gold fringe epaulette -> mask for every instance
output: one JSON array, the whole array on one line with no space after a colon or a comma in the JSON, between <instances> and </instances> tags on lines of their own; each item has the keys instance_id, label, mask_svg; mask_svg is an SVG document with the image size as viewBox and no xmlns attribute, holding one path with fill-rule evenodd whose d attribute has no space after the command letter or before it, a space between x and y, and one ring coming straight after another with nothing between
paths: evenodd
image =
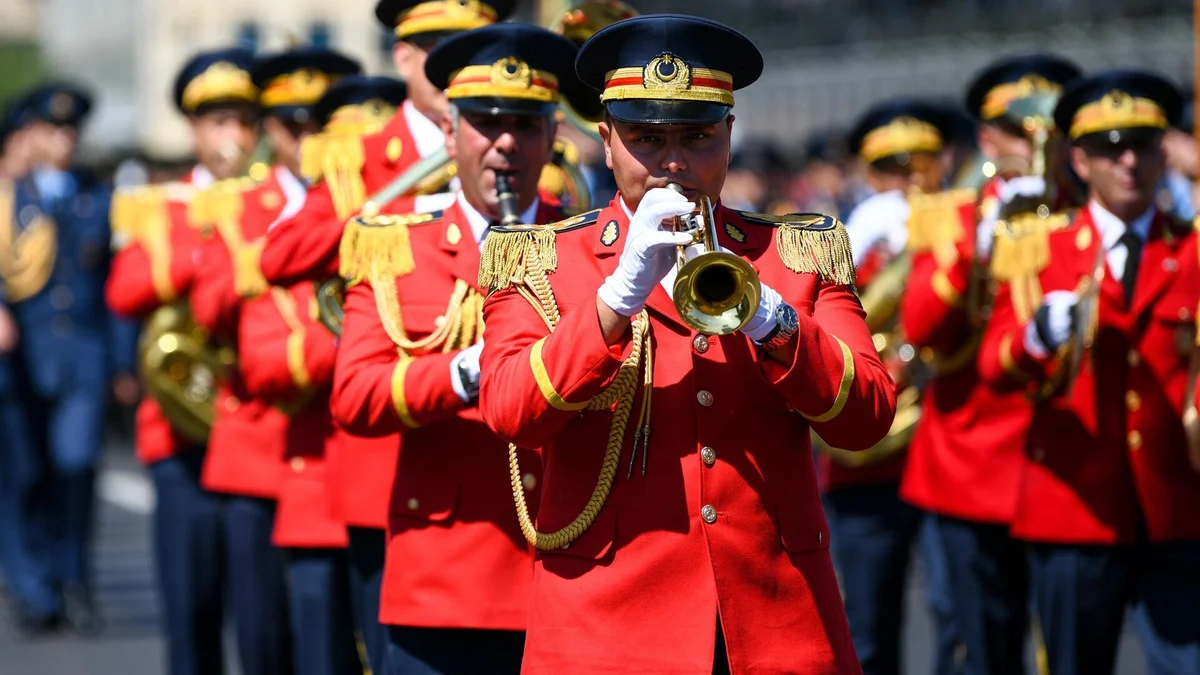
<instances>
[{"instance_id":1,"label":"gold fringe epaulette","mask_svg":"<svg viewBox=\"0 0 1200 675\"><path fill-rule=\"evenodd\" d=\"M974 189L965 188L933 193L912 192L907 196L910 213L907 223L907 250L912 254L933 252L940 266L944 268L954 263L957 256L956 244L963 234L960 212L963 205L975 203L977 193Z\"/></svg>"},{"instance_id":2,"label":"gold fringe epaulette","mask_svg":"<svg viewBox=\"0 0 1200 675\"><path fill-rule=\"evenodd\" d=\"M324 182L328 188L338 219L344 220L361 208L367 197L362 174L365 158L361 136L371 131L372 127L365 127L361 129L328 130L306 138L301 146L301 175L313 184Z\"/></svg>"},{"instance_id":3,"label":"gold fringe epaulette","mask_svg":"<svg viewBox=\"0 0 1200 675\"><path fill-rule=\"evenodd\" d=\"M441 221L443 210L426 213L367 216L353 218L347 222L339 247L339 275L351 285L365 279L374 279L380 276L400 277L411 273L415 267L408 229L413 226L433 224Z\"/></svg>"},{"instance_id":4,"label":"gold fringe epaulette","mask_svg":"<svg viewBox=\"0 0 1200 675\"><path fill-rule=\"evenodd\" d=\"M493 227L485 239L479 271L479 287L496 291L522 281L527 266L531 263L547 274L556 270L558 262L555 242L558 234L594 225L597 221L601 210L597 209L550 224L525 224L506 227Z\"/></svg>"},{"instance_id":5,"label":"gold fringe epaulette","mask_svg":"<svg viewBox=\"0 0 1200 675\"><path fill-rule=\"evenodd\" d=\"M167 207L169 202L190 203L197 190L192 186L180 181L153 185L146 185L120 189L113 194L110 210L110 225L112 233L112 249L119 250L135 242L145 243L150 240L168 237L171 223Z\"/></svg>"},{"instance_id":6,"label":"gold fringe epaulette","mask_svg":"<svg viewBox=\"0 0 1200 675\"><path fill-rule=\"evenodd\" d=\"M195 228L205 233L210 232L222 222L237 222L243 210L243 194L256 186L257 182L249 178L238 178L218 181L207 187L197 191L189 203L188 216L189 223Z\"/></svg>"},{"instance_id":7,"label":"gold fringe epaulette","mask_svg":"<svg viewBox=\"0 0 1200 675\"><path fill-rule=\"evenodd\" d=\"M827 215L811 213L800 213L777 216L739 211L735 211L745 223L776 227L775 240L777 252L785 266L793 272L804 274L814 274L827 283L852 286L855 275L850 242L844 226L838 219Z\"/></svg>"},{"instance_id":8,"label":"gold fringe epaulette","mask_svg":"<svg viewBox=\"0 0 1200 675\"><path fill-rule=\"evenodd\" d=\"M245 201L245 193L257 186L258 182L248 178L239 178L218 181L195 196L189 206L189 219L193 226L201 228L205 232L215 229L221 236L229 252L233 267L235 290L240 297L247 298L257 297L268 290L269 286L261 270L260 261L262 242L246 242L241 223Z\"/></svg>"},{"instance_id":9,"label":"gold fringe epaulette","mask_svg":"<svg viewBox=\"0 0 1200 675\"><path fill-rule=\"evenodd\" d=\"M997 221L995 237L990 265L990 275L996 281L1009 284L1010 298L1017 321L1023 323L1032 319L1033 313L1041 304L1044 296L1040 281L1040 274L1050 263L1049 237L1051 233L1066 228L1073 219L1073 212L1051 214L1044 217L1036 213L1019 214L1011 218Z\"/></svg>"}]
</instances>

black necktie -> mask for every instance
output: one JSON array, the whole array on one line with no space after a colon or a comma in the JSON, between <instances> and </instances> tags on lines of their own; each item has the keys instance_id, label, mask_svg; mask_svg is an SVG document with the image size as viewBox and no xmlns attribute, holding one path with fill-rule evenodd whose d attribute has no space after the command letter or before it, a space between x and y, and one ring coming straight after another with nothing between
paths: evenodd
<instances>
[{"instance_id":1,"label":"black necktie","mask_svg":"<svg viewBox=\"0 0 1200 675\"><path fill-rule=\"evenodd\" d=\"M1143 243L1140 237L1128 229L1117 242L1125 246L1127 253L1122 280L1127 302L1132 302Z\"/></svg>"}]
</instances>

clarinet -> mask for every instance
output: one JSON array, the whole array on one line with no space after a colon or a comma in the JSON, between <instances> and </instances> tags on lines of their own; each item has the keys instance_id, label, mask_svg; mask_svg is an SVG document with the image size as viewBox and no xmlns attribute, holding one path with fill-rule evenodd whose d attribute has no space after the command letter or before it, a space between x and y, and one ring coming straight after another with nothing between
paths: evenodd
<instances>
[{"instance_id":1,"label":"clarinet","mask_svg":"<svg viewBox=\"0 0 1200 675\"><path fill-rule=\"evenodd\" d=\"M495 184L500 214L500 226L506 227L520 224L521 219L518 209L518 199L510 184L509 174L497 172L495 176Z\"/></svg>"}]
</instances>

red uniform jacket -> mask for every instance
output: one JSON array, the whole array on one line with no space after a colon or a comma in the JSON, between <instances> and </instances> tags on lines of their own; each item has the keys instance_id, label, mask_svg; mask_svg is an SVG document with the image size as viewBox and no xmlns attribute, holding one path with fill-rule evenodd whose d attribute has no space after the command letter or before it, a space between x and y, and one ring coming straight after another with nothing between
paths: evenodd
<instances>
[{"instance_id":1,"label":"red uniform jacket","mask_svg":"<svg viewBox=\"0 0 1200 675\"><path fill-rule=\"evenodd\" d=\"M125 238L123 246L113 258L106 288L107 304L114 313L130 318L144 319L165 304L186 298L195 274L195 258L202 240L198 230L188 220L188 204L195 188L189 183L172 183L147 187L115 196L113 219L115 238ZM203 448L178 434L163 415L156 400L147 395L143 397L136 414L136 453L141 462L148 464L169 458L181 450Z\"/></svg>"},{"instance_id":2,"label":"red uniform jacket","mask_svg":"<svg viewBox=\"0 0 1200 675\"><path fill-rule=\"evenodd\" d=\"M194 318L218 339L237 344L243 295L257 295L268 290L258 271L256 250L262 236L284 207L286 199L275 172L283 169L276 168L262 184L251 187L237 181L220 182L199 198L205 201L197 210L211 221L213 235L203 246L197 275L191 295ZM289 418L270 403L251 394L239 368L219 388L216 416L202 473L202 486L217 492L274 499L278 495Z\"/></svg>"},{"instance_id":3,"label":"red uniform jacket","mask_svg":"<svg viewBox=\"0 0 1200 675\"><path fill-rule=\"evenodd\" d=\"M912 253L912 270L901 301L900 317L907 339L918 349L933 352L935 374L923 390L922 415L910 448L901 487L902 498L925 511L972 521L1011 524L1025 461L1024 440L1032 406L1021 392L1000 391L980 380L977 359L983 326L974 325L970 315L970 293L987 293L986 263L979 263L976 253L976 232L980 211L995 190L985 188L978 208L974 200L957 200L957 217L931 246L948 246L953 253L941 260L930 246Z\"/></svg>"},{"instance_id":4,"label":"red uniform jacket","mask_svg":"<svg viewBox=\"0 0 1200 675\"><path fill-rule=\"evenodd\" d=\"M311 188L304 207L295 216L272 227L267 233L261 257L262 271L269 284L288 285L303 281L324 281L337 275L339 266L338 251L348 213L339 213L347 208L344 203L335 204L329 179ZM396 465L398 438L394 435L366 439L335 427L335 435L327 456L327 469L334 514L347 525L383 529L387 524L387 506ZM361 177L364 188L362 198L369 198L420 159L415 141L402 111L397 113L379 133L364 137L362 148L364 160ZM389 204L386 212L405 213L411 211L412 199L401 199Z\"/></svg>"},{"instance_id":5,"label":"red uniform jacket","mask_svg":"<svg viewBox=\"0 0 1200 675\"><path fill-rule=\"evenodd\" d=\"M1122 287L1105 268L1099 292L1098 331L1072 390L1035 406L1026 446L1029 454L1012 529L1015 536L1032 541L1074 544L1127 544L1135 542L1142 517L1151 542L1200 537L1200 478L1189 466L1181 411L1194 335L1194 313L1200 293L1197 275L1180 273L1181 268L1196 265L1195 234L1157 213L1141 258L1132 306L1126 303ZM1024 327L1015 313L1008 285L1001 288L981 351L980 369L984 378L1001 386L1031 390L1046 381L1058 360L1037 358L1024 348ZM1088 209L1081 210L1065 228L1049 233L1049 264L1037 275L1043 291L1078 290L1081 280L1092 275L1101 238Z\"/></svg>"},{"instance_id":6,"label":"red uniform jacket","mask_svg":"<svg viewBox=\"0 0 1200 675\"><path fill-rule=\"evenodd\" d=\"M284 442L283 475L279 485L273 543L281 547L344 547L347 543L346 527L333 516L325 459L327 448L333 443L333 424L329 409L329 398L336 352L334 337L315 318L315 288L311 282L303 282L288 289L273 287L265 294L243 302L239 324L239 367L248 392L257 399L277 405L289 413Z\"/></svg>"},{"instance_id":7,"label":"red uniform jacket","mask_svg":"<svg viewBox=\"0 0 1200 675\"><path fill-rule=\"evenodd\" d=\"M774 229L718 205L719 244L752 262L764 283L778 290L800 315L796 361L787 367L765 358L742 333L703 339L682 323L667 292L656 287L648 303L653 349L652 431L646 472L626 479L633 430L629 428L613 489L590 527L566 548L537 552L524 666L531 673L711 673L718 607L734 673L860 673L828 551L829 533L819 497L809 439L810 427L839 447L855 450L871 446L888 431L895 408L893 385L877 356L856 297L848 286L826 283L817 275L790 272L776 250ZM614 416L608 411L580 412L580 406L609 385L630 345L606 346L596 317L596 291L618 264L630 222L616 200L599 213L594 225L565 227L556 235L557 270L548 275L563 316L554 333L515 286L493 292L486 301L481 411L500 436L526 448L541 448L546 470L537 529L551 533L580 515L596 483Z\"/></svg>"},{"instance_id":8,"label":"red uniform jacket","mask_svg":"<svg viewBox=\"0 0 1200 675\"><path fill-rule=\"evenodd\" d=\"M414 349L402 353L388 333L398 328L410 341L424 340L449 321L452 294L473 288L474 309L463 308L471 323L476 323L482 297L476 287L480 254L469 223L456 203L428 223L407 227L415 266L411 273L361 282L348 290L343 335L338 357L333 400L334 418L352 433L367 435L400 432L400 452L392 486L380 620L389 625L517 630L525 630L532 572L532 554L518 527L508 475L506 446L482 421L477 408L467 408L453 389L450 363L458 351ZM528 498L536 504L541 476L536 454L522 453ZM552 222L562 216L557 210L543 205L537 215L538 222ZM389 316L383 318L379 307L390 307Z\"/></svg>"}]
</instances>

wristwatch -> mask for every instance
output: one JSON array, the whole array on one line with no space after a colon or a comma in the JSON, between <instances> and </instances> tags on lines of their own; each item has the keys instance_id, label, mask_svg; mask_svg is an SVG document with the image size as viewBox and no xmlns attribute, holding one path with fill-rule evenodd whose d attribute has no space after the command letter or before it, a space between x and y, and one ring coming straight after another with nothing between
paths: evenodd
<instances>
[{"instance_id":1,"label":"wristwatch","mask_svg":"<svg viewBox=\"0 0 1200 675\"><path fill-rule=\"evenodd\" d=\"M770 352L776 351L788 343L798 330L798 316L795 310L784 301L776 309L775 315L776 325L774 329L758 343L765 351Z\"/></svg>"}]
</instances>

